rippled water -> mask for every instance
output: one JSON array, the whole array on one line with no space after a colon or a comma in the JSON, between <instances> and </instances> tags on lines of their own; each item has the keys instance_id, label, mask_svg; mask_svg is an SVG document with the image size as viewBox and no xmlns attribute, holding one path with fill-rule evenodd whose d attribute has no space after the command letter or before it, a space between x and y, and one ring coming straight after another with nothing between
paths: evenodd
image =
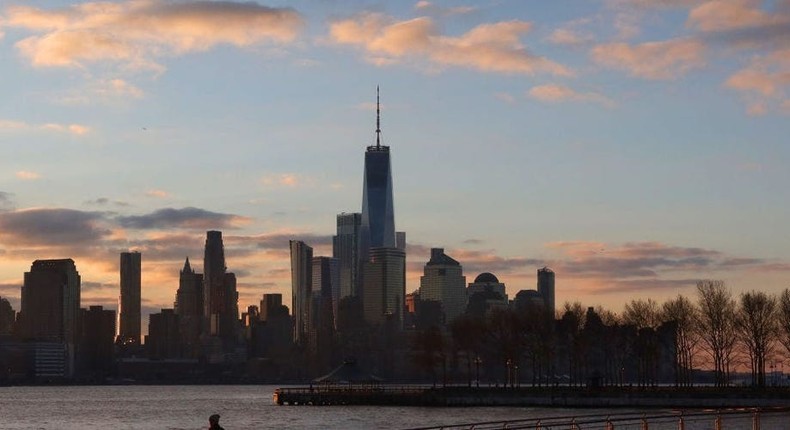
<instances>
[{"instance_id":1,"label":"rippled water","mask_svg":"<svg viewBox=\"0 0 790 430\"><path fill-rule=\"evenodd\" d=\"M496 420L508 420L601 413L635 412L632 410L558 409L510 407L444 408L340 406L321 407L315 406L276 406L271 399L275 386L108 386L86 387L0 387L0 428L7 429L206 429L208 416L214 413L222 414L221 423L227 430L246 429L393 429L426 426L434 426ZM790 419L783 418L778 421L764 423L763 430L790 428ZM724 428L750 428L750 422L744 420L736 425ZM711 429L713 424L707 422L704 426L694 427Z\"/></svg>"}]
</instances>

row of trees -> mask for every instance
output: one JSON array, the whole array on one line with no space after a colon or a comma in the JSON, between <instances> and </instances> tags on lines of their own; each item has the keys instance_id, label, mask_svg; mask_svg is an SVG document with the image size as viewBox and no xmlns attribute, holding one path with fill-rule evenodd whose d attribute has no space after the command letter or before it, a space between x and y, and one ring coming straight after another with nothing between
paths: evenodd
<instances>
[{"instance_id":1,"label":"row of trees","mask_svg":"<svg viewBox=\"0 0 790 430\"><path fill-rule=\"evenodd\" d=\"M790 289L776 296L757 291L746 292L735 297L722 281L706 280L697 283L695 300L680 295L661 304L651 299L629 301L620 315L600 307L586 309L579 303L568 303L554 316L539 306L517 309L493 309L487 312L468 312L451 323L447 332L435 327L425 328L416 334L412 347L413 362L436 380L440 371L446 376L448 365L456 375L465 373L470 382L482 363L490 378L512 384L516 380L527 380L537 384L557 382L559 375L573 385L588 382L591 377L602 379L602 383L621 384L627 381L645 385L665 382L669 373L677 386L691 386L694 382L694 369L711 369L716 387L731 384L731 373L738 369L750 369L752 386L766 386L766 363L790 351Z\"/></svg>"},{"instance_id":2,"label":"row of trees","mask_svg":"<svg viewBox=\"0 0 790 430\"><path fill-rule=\"evenodd\" d=\"M683 295L659 305L653 300L634 300L627 304L622 315L623 323L649 327L655 327L664 322L674 321L676 325L675 337L676 355L676 365L680 382L685 385L691 384L691 369L696 368L712 368L716 387L730 385L732 371L742 366L750 370L752 386L762 387L766 386L766 362L790 351L790 289L786 289L778 296L759 291L744 292L736 299L721 280L705 280L698 282L696 290L697 296L696 304Z\"/></svg>"}]
</instances>

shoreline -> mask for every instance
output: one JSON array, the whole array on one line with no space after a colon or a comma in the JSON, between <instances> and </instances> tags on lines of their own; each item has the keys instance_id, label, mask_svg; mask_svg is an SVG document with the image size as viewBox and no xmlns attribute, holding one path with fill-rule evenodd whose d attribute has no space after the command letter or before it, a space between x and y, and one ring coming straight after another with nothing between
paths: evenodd
<instances>
[{"instance_id":1,"label":"shoreline","mask_svg":"<svg viewBox=\"0 0 790 430\"><path fill-rule=\"evenodd\" d=\"M658 388L640 389L613 387L595 389L562 387L540 388L531 387L521 388L497 388L386 386L350 387L344 386L278 388L274 393L274 402L280 405L378 405L455 407L486 406L552 407L567 408L699 408L784 407L790 406L790 389L776 387L760 390L748 388Z\"/></svg>"}]
</instances>

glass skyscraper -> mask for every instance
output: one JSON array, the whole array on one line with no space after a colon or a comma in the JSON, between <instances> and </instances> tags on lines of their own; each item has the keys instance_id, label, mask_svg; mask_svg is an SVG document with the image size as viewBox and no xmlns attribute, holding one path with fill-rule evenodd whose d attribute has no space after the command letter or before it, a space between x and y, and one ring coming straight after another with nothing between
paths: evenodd
<instances>
[{"instance_id":1,"label":"glass skyscraper","mask_svg":"<svg viewBox=\"0 0 790 430\"><path fill-rule=\"evenodd\" d=\"M362 211L359 238L358 257L362 263L368 261L371 248L396 248L397 246L394 218L393 185L392 180L390 154L390 148L381 144L380 112L377 88L377 114L376 145L368 146L365 156ZM365 282L362 278L360 284L364 287Z\"/></svg>"},{"instance_id":2,"label":"glass skyscraper","mask_svg":"<svg viewBox=\"0 0 790 430\"><path fill-rule=\"evenodd\" d=\"M358 271L360 287L355 293L362 298L365 320L372 324L380 324L391 318L397 321L398 327L402 327L405 290L405 251L399 247L394 220L393 183L391 170L390 148L381 144L380 104L377 90L377 106L376 145L368 146L365 155L362 210L359 237L358 257L360 261ZM405 249L405 234L401 234L401 247Z\"/></svg>"}]
</instances>

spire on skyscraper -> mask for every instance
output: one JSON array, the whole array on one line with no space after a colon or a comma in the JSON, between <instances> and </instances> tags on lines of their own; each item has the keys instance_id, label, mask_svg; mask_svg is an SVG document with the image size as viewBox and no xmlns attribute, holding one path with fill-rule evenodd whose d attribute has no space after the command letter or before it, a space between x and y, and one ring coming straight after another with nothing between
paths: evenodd
<instances>
[{"instance_id":1,"label":"spire on skyscraper","mask_svg":"<svg viewBox=\"0 0 790 430\"><path fill-rule=\"evenodd\" d=\"M379 87L377 84L377 109L376 132L376 147L380 149L380 137L381 133L380 120L380 104Z\"/></svg>"}]
</instances>

